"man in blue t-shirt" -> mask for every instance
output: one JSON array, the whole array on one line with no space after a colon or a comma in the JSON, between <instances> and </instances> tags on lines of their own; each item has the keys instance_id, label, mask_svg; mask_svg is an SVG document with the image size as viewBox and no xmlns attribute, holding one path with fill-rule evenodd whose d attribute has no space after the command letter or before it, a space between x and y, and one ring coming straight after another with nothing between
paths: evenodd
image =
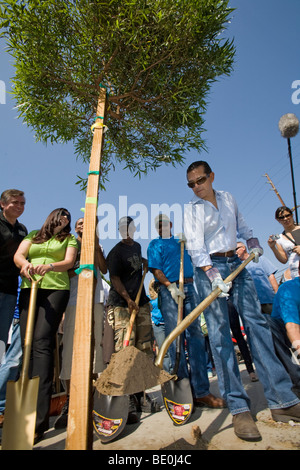
<instances>
[{"instance_id":1,"label":"man in blue t-shirt","mask_svg":"<svg viewBox=\"0 0 300 470\"><path fill-rule=\"evenodd\" d=\"M274 299L273 308L271 316L268 320L272 333L275 348L277 355L287 370L293 382L293 390L300 398L300 309L300 277L285 282L280 286Z\"/></svg>"},{"instance_id":2,"label":"man in blue t-shirt","mask_svg":"<svg viewBox=\"0 0 300 470\"><path fill-rule=\"evenodd\" d=\"M174 237L171 232L172 224L166 215L161 214L155 218L155 224L159 237L151 241L147 249L148 268L160 284L159 295L159 301L160 309L164 319L166 337L174 330L177 324L178 308L178 296L184 297L183 317L187 316L199 303L193 283L193 267L188 253L184 249L184 292L180 291L178 285L180 266L180 239ZM209 383L206 364L205 341L201 329L200 322L194 321L181 336L182 343L180 360L177 375L179 379L187 377L190 379L195 405L206 406L214 408L222 408L226 406L224 399L214 397L209 391ZM169 352L173 368L175 364L176 352L176 346L174 341L170 346ZM189 374L185 350L186 347L190 370Z\"/></svg>"}]
</instances>

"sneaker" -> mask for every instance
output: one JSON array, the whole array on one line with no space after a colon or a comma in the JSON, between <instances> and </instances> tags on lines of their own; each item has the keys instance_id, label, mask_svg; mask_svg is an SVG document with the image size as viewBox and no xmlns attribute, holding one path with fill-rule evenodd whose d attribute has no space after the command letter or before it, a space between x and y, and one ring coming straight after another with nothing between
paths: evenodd
<instances>
[{"instance_id":1,"label":"sneaker","mask_svg":"<svg viewBox=\"0 0 300 470\"><path fill-rule=\"evenodd\" d=\"M135 395L130 395L129 400L129 409L127 421L127 424L134 424L139 422L138 407L138 401Z\"/></svg>"},{"instance_id":2,"label":"sneaker","mask_svg":"<svg viewBox=\"0 0 300 470\"><path fill-rule=\"evenodd\" d=\"M69 396L68 395L65 403L62 408L60 415L59 415L54 423L54 428L57 429L62 429L67 427L68 419L69 398Z\"/></svg>"},{"instance_id":3,"label":"sneaker","mask_svg":"<svg viewBox=\"0 0 300 470\"><path fill-rule=\"evenodd\" d=\"M159 412L161 408L160 407L158 403L154 400L152 400L150 396L147 394L142 394L142 395L139 400L139 411L146 413L152 413Z\"/></svg>"}]
</instances>

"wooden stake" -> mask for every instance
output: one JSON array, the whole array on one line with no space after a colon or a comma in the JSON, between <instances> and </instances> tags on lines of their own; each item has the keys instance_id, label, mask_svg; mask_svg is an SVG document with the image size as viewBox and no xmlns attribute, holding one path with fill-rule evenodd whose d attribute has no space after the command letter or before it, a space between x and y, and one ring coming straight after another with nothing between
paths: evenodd
<instances>
[{"instance_id":1,"label":"wooden stake","mask_svg":"<svg viewBox=\"0 0 300 470\"><path fill-rule=\"evenodd\" d=\"M85 208L84 225L81 248L80 266L82 270L79 275L75 325L70 390L70 395L66 446L66 450L92 450L92 402L91 398L92 390L92 360L94 285L95 276L93 270L95 259L95 252L97 204L99 185L99 175L100 171L103 139L103 127L95 127L94 132L90 162ZM100 92L97 109L97 117L105 115L106 92L105 88L100 88ZM102 118L101 123L105 123ZM89 265L88 269L84 268Z\"/></svg>"}]
</instances>

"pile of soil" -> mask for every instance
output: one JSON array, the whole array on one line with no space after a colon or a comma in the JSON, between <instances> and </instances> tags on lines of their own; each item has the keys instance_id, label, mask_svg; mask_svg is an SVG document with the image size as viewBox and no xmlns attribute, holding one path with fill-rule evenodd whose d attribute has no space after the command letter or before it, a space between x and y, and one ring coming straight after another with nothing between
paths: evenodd
<instances>
[{"instance_id":1,"label":"pile of soil","mask_svg":"<svg viewBox=\"0 0 300 470\"><path fill-rule=\"evenodd\" d=\"M115 396L128 395L147 390L170 380L174 377L154 365L151 358L133 346L129 346L112 355L109 365L102 373L95 384L96 389L103 395L111 395Z\"/></svg>"}]
</instances>

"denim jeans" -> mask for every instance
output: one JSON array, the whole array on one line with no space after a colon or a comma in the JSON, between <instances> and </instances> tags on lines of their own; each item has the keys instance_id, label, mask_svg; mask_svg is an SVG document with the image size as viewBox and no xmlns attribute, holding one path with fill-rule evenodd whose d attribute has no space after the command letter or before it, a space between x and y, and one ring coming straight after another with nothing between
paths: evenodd
<instances>
[{"instance_id":1,"label":"denim jeans","mask_svg":"<svg viewBox=\"0 0 300 470\"><path fill-rule=\"evenodd\" d=\"M3 361L0 367L0 414L4 414L6 399L6 389L7 381L13 381L17 380L19 373L20 368L22 361L22 351L21 342L20 327L19 322L14 324L12 332L11 342L4 357Z\"/></svg>"},{"instance_id":2,"label":"denim jeans","mask_svg":"<svg viewBox=\"0 0 300 470\"><path fill-rule=\"evenodd\" d=\"M283 408L296 405L300 401L291 390L292 384L288 375L275 353L271 333L266 321L265 317L262 313L252 278L245 268L235 279L230 293L232 301L240 316L246 332L252 356L259 379L263 385L265 397L270 409ZM207 323L208 333L217 371L219 388L223 398L227 401L228 408L233 415L250 410L250 401L242 384L230 332L227 299L219 297L203 312ZM213 266L218 268L223 280L241 264L239 257L235 256L230 258L222 257L212 257ZM195 268L195 281L199 296L203 299L211 293L211 284L207 276L201 268Z\"/></svg>"},{"instance_id":3,"label":"denim jeans","mask_svg":"<svg viewBox=\"0 0 300 470\"><path fill-rule=\"evenodd\" d=\"M160 349L166 337L165 332L165 325L163 324L156 325L153 323L152 325L154 337L158 347L158 349ZM170 372L172 368L170 358L169 351L167 351L164 358L163 363L163 369L167 371L168 372Z\"/></svg>"},{"instance_id":4,"label":"denim jeans","mask_svg":"<svg viewBox=\"0 0 300 470\"><path fill-rule=\"evenodd\" d=\"M297 391L297 396L299 396L300 390L300 366L295 360L292 356L290 348L291 348L291 343L287 335L285 325L281 319L273 318L267 314L266 319L270 327L273 339L275 350L278 357L281 361L285 368L289 374L294 385L293 389Z\"/></svg>"},{"instance_id":5,"label":"denim jeans","mask_svg":"<svg viewBox=\"0 0 300 470\"><path fill-rule=\"evenodd\" d=\"M10 327L11 327L17 300L17 295L13 295L0 292L0 365L2 361L6 350L6 348Z\"/></svg>"},{"instance_id":6,"label":"denim jeans","mask_svg":"<svg viewBox=\"0 0 300 470\"><path fill-rule=\"evenodd\" d=\"M180 361L177 373L178 378L190 378L192 392L194 397L200 398L209 394L209 382L207 372L207 363L205 345L205 340L200 327L200 322L196 320L181 334L181 352ZM165 286L161 286L159 295L160 297L160 307L165 323L165 331L167 337L177 325L178 306ZM196 293L192 283L184 284L184 289L185 297L184 302L183 317L187 316L198 304ZM175 365L176 353L176 340L168 347L173 369ZM186 349L188 357L188 362L185 353L185 339L186 341ZM188 363L190 367L190 372L188 369Z\"/></svg>"}]
</instances>

